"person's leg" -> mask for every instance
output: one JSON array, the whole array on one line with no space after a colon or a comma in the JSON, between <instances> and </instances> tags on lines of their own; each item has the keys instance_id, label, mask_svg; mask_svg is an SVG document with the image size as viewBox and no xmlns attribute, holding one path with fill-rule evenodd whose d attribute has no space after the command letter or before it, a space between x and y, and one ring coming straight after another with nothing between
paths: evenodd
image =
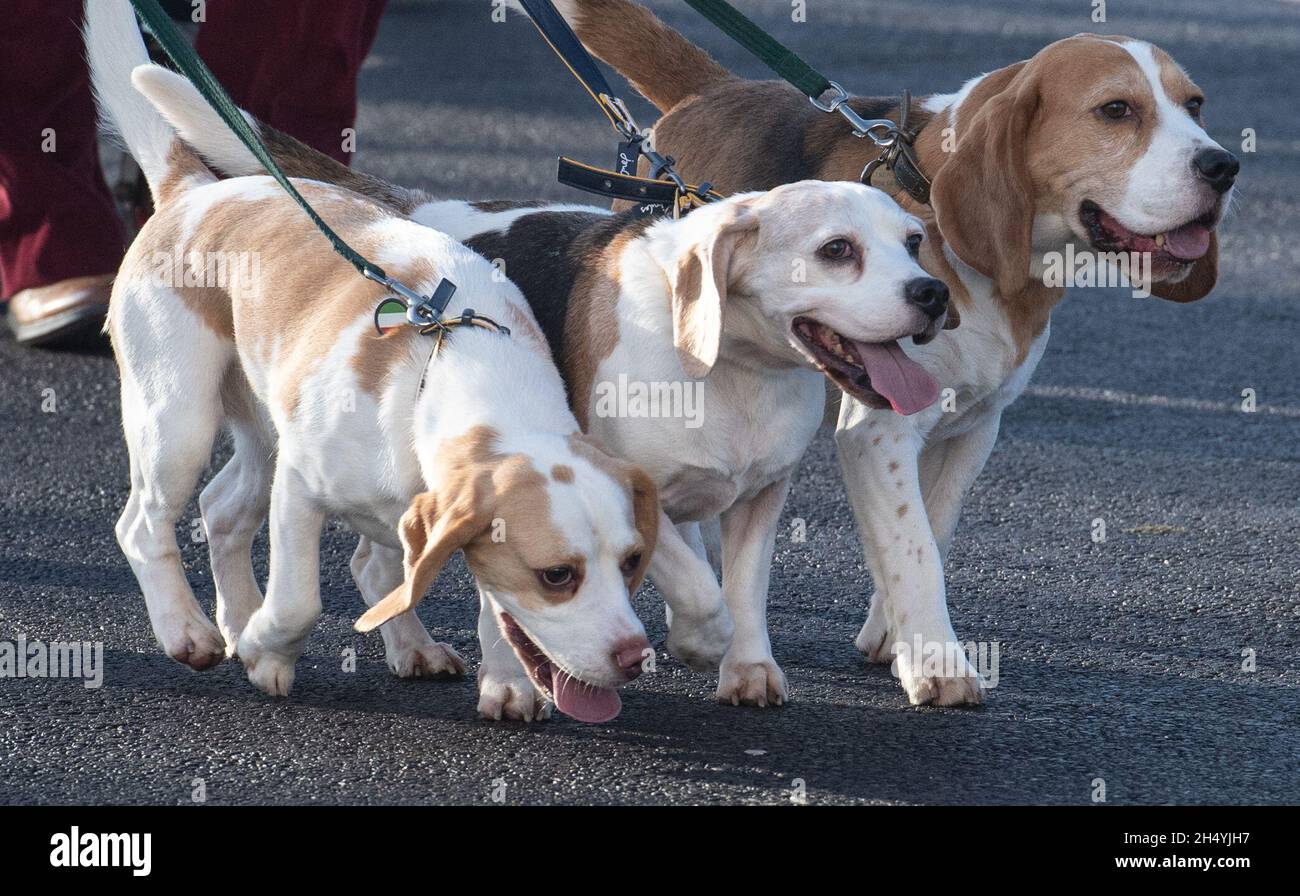
<instances>
[{"instance_id":1,"label":"person's leg","mask_svg":"<svg viewBox=\"0 0 1300 896\"><path fill-rule=\"evenodd\" d=\"M352 154L345 150L343 131L355 123L357 95L356 78L375 38L386 0L303 0L293 3L267 3L263 0L209 0L207 22L201 26L195 47L235 101L260 119L340 161L350 163Z\"/></svg>"},{"instance_id":2,"label":"person's leg","mask_svg":"<svg viewBox=\"0 0 1300 896\"><path fill-rule=\"evenodd\" d=\"M100 323L106 310L109 285L123 254L124 232L99 166L94 108L79 26L82 8L80 0L14 0L6 10L4 29L0 29L0 162L0 298L10 300L9 319L20 342L49 341Z\"/></svg>"}]
</instances>

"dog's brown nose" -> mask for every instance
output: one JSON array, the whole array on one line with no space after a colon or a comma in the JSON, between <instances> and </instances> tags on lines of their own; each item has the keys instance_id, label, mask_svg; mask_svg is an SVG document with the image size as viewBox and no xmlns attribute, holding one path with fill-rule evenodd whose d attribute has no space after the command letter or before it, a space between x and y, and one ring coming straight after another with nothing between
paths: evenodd
<instances>
[{"instance_id":1,"label":"dog's brown nose","mask_svg":"<svg viewBox=\"0 0 1300 896\"><path fill-rule=\"evenodd\" d=\"M643 665L646 658L651 655L652 649L649 643L644 637L627 639L616 645L613 654L614 663L620 668L629 681L639 676L643 670Z\"/></svg>"},{"instance_id":2,"label":"dog's brown nose","mask_svg":"<svg viewBox=\"0 0 1300 896\"><path fill-rule=\"evenodd\" d=\"M1223 193L1233 186L1240 167L1238 159L1231 153L1220 148L1208 148L1195 153L1192 162L1198 176L1205 181L1218 193Z\"/></svg>"}]
</instances>

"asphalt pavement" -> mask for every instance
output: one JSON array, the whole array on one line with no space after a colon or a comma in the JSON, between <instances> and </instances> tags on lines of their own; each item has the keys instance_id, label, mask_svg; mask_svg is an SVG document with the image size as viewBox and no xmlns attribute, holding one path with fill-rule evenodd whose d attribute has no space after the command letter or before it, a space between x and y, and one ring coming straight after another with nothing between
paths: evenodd
<instances>
[{"instance_id":1,"label":"asphalt pavement","mask_svg":"<svg viewBox=\"0 0 1300 896\"><path fill-rule=\"evenodd\" d=\"M610 725L486 723L475 718L475 682L398 681L387 672L379 637L350 630L362 604L347 572L353 537L332 524L323 543L323 614L299 666L293 696L277 701L254 691L236 661L199 674L169 660L153 642L142 597L112 534L129 489L114 362L104 349L62 353L22 349L0 338L0 639L103 642L103 687L52 679L0 679L0 803L336 803L582 803L788 803L801 792L809 803L1091 803L1102 779L1108 804L1300 802L1300 409L1300 124L1290 97L1300 79L1300 4L1267 0L1111 2L1103 25L1078 0L808 1L806 23L791 23L787 2L738 4L855 93L942 92L1079 30L1134 34L1168 49L1205 88L1211 134L1235 151L1251 128L1256 151L1243 153L1238 202L1222 229L1222 278L1212 298L1187 306L1131 298L1127 290L1073 290L1053 316L1051 343L1028 394L1005 415L1001 440L968 503L949 565L950 608L960 637L999 644L998 683L981 709L912 708L886 668L868 667L852 645L871 589L827 434L818 438L799 473L785 516L807 521L807 541L779 540L769 604L774 649L790 680L794 700L782 709L725 708L711 702L715 681L667 659L624 691L624 712ZM456 198L579 198L553 183L556 154L606 163L614 147L606 124L525 21L494 22L488 0L393 1L362 77L356 167ZM476 665L476 596L458 559L418 610L431 631ZM652 6L738 72L766 73L680 2ZM180 529L187 570L205 607L214 598L205 548L188 537L196 505ZM636 603L656 644L665 637L660 598L647 588ZM254 547L258 572L265 576L265 532ZM1095 519L1105 520L1106 541L1094 542ZM356 671L343 671L346 651L357 651Z\"/></svg>"}]
</instances>

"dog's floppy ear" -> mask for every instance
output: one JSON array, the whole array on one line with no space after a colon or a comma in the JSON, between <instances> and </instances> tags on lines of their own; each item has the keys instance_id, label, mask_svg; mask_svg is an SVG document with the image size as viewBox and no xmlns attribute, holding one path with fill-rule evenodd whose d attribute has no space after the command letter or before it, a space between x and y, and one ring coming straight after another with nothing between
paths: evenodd
<instances>
[{"instance_id":1,"label":"dog's floppy ear","mask_svg":"<svg viewBox=\"0 0 1300 896\"><path fill-rule=\"evenodd\" d=\"M656 546L661 512L656 485L648 473L639 466L628 465L627 469L632 491L632 497L634 524L643 542L641 561L631 578L629 586L629 593L634 593L641 583L647 571L651 556Z\"/></svg>"},{"instance_id":2,"label":"dog's floppy ear","mask_svg":"<svg viewBox=\"0 0 1300 896\"><path fill-rule=\"evenodd\" d=\"M737 204L701 239L679 257L672 283L673 337L679 358L687 375L697 379L705 377L716 361L720 345L725 302L732 263L738 243L758 228L758 214Z\"/></svg>"},{"instance_id":3,"label":"dog's floppy ear","mask_svg":"<svg viewBox=\"0 0 1300 896\"><path fill-rule=\"evenodd\" d=\"M1024 63L989 75L962 105L964 109L983 91L996 91L973 112L958 116L957 149L939 170L932 181L931 200L942 237L964 263L993 280L1003 296L1016 295L1026 287L1030 272L1035 195L1028 168L1026 147L1030 126L1039 103L1038 78Z\"/></svg>"},{"instance_id":4,"label":"dog's floppy ear","mask_svg":"<svg viewBox=\"0 0 1300 896\"><path fill-rule=\"evenodd\" d=\"M1212 230L1209 248L1204 256L1193 263L1191 269L1183 279L1176 282L1166 281L1151 283L1150 288L1152 295L1163 299L1182 303L1193 302L1203 298L1212 290L1216 283L1218 270L1218 247L1217 234Z\"/></svg>"},{"instance_id":5,"label":"dog's floppy ear","mask_svg":"<svg viewBox=\"0 0 1300 896\"><path fill-rule=\"evenodd\" d=\"M360 632L368 632L417 605L451 556L490 526L490 475L485 473L472 480L444 508L432 491L418 494L401 518L400 535L404 550L405 581L360 617L353 627Z\"/></svg>"}]
</instances>

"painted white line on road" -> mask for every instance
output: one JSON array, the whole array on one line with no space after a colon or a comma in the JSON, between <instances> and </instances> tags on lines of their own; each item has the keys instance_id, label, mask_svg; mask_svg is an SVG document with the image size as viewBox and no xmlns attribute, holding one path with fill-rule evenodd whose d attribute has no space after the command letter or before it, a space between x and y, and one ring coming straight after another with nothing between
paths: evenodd
<instances>
[{"instance_id":1,"label":"painted white line on road","mask_svg":"<svg viewBox=\"0 0 1300 896\"><path fill-rule=\"evenodd\" d=\"M1167 397L1159 395L1145 395L1114 390L1083 387L1032 385L1025 391L1028 395L1041 398L1078 400L1127 405L1152 406L1180 410L1187 410L1209 413L1244 413L1239 402ZM1300 419L1300 408L1287 406L1275 406L1259 403L1252 413Z\"/></svg>"}]
</instances>

